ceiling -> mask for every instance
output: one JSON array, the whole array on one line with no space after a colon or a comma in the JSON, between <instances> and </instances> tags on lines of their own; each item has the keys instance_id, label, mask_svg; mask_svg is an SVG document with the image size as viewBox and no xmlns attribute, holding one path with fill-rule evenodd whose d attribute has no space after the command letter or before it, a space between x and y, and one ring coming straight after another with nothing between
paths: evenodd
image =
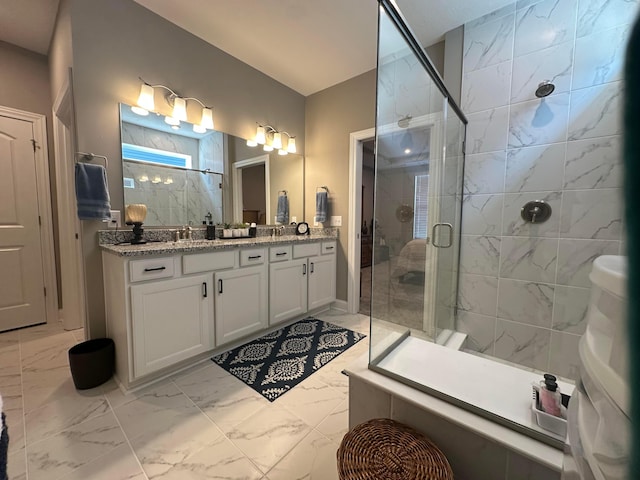
<instances>
[{"instance_id":1,"label":"ceiling","mask_svg":"<svg viewBox=\"0 0 640 480\"><path fill-rule=\"evenodd\" d=\"M58 8L59 0L0 0L0 40L44 55L48 53Z\"/></svg>"},{"instance_id":2,"label":"ceiling","mask_svg":"<svg viewBox=\"0 0 640 480\"><path fill-rule=\"evenodd\" d=\"M133 0L141 5L284 84L305 96L324 89L372 69L376 67L377 0ZM514 0L395 0L422 45L431 45L442 40L445 32L508 4ZM0 40L43 54L48 53L59 0L0 0Z\"/></svg>"}]
</instances>

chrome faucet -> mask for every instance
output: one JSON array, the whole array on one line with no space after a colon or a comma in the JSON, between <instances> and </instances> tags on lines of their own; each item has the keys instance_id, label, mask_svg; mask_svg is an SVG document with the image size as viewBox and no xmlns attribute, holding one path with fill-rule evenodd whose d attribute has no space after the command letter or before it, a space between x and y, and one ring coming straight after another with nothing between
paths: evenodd
<instances>
[{"instance_id":1,"label":"chrome faucet","mask_svg":"<svg viewBox=\"0 0 640 480\"><path fill-rule=\"evenodd\" d=\"M192 228L189 224L189 226L183 226L182 230L180 232L181 238L185 240L191 240L192 236Z\"/></svg>"}]
</instances>

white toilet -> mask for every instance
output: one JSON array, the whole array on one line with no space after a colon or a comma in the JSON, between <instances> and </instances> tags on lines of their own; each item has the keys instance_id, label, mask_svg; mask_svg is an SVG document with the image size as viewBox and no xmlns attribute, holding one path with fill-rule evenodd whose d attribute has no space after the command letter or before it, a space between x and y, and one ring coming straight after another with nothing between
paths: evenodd
<instances>
[{"instance_id":1,"label":"white toilet","mask_svg":"<svg viewBox=\"0 0 640 480\"><path fill-rule=\"evenodd\" d=\"M568 445L563 474L564 480L625 480L630 446L630 397L628 381L628 351L626 331L626 300L627 260L625 256L600 256L594 261L590 279L592 284L586 331L580 341L581 378L577 385L569 407L568 428Z\"/></svg>"}]
</instances>

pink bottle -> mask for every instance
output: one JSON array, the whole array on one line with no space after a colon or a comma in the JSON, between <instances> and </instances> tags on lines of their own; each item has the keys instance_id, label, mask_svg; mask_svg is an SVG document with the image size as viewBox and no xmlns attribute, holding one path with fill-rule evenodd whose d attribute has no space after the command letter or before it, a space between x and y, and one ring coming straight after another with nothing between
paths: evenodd
<instances>
[{"instance_id":1,"label":"pink bottle","mask_svg":"<svg viewBox=\"0 0 640 480\"><path fill-rule=\"evenodd\" d=\"M545 380L541 382L539 392L541 409L546 413L557 417L561 417L561 393L556 381L556 379L553 375L545 374Z\"/></svg>"}]
</instances>

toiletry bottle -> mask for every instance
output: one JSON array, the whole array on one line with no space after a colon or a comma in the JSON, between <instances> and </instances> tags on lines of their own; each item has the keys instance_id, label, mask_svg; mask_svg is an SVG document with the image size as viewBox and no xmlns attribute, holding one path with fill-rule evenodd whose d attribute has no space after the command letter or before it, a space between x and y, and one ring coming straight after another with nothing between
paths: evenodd
<instances>
[{"instance_id":1,"label":"toiletry bottle","mask_svg":"<svg viewBox=\"0 0 640 480\"><path fill-rule=\"evenodd\" d=\"M209 223L206 228L206 239L209 240L215 240L215 226L214 226L212 221L209 221Z\"/></svg>"},{"instance_id":2,"label":"toiletry bottle","mask_svg":"<svg viewBox=\"0 0 640 480\"><path fill-rule=\"evenodd\" d=\"M541 382L539 392L541 409L546 413L558 417L562 417L561 408L561 392L554 376L550 375L545 375L545 380Z\"/></svg>"}]
</instances>

